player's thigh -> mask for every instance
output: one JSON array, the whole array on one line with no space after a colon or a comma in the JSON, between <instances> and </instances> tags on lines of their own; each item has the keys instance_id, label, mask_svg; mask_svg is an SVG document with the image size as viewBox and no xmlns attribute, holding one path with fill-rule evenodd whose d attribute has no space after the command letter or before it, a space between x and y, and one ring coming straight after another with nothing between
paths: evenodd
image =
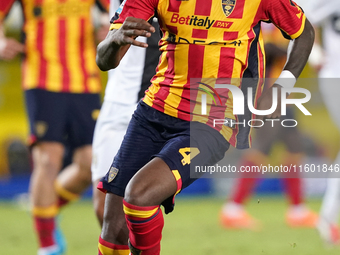
<instances>
[{"instance_id":1,"label":"player's thigh","mask_svg":"<svg viewBox=\"0 0 340 255\"><path fill-rule=\"evenodd\" d=\"M152 158L152 156L160 151L164 144L164 140L153 126L144 122L144 117L140 114L141 108L138 107L133 116L130 122L125 136L118 152L114 158L113 162L109 170L99 184L98 188L105 190L109 192L123 197L125 192L126 187L131 178L136 174L136 172L149 162Z\"/></svg>"},{"instance_id":2,"label":"player's thigh","mask_svg":"<svg viewBox=\"0 0 340 255\"><path fill-rule=\"evenodd\" d=\"M159 157L155 157L137 172L132 178L128 184L126 190L124 198L128 203L139 206L148 206L159 205L165 200L176 193L177 187L177 182L174 175L170 170L169 166Z\"/></svg>"},{"instance_id":3,"label":"player's thigh","mask_svg":"<svg viewBox=\"0 0 340 255\"><path fill-rule=\"evenodd\" d=\"M174 202L174 196L202 175L192 176L190 170L195 168L196 165L204 166L207 165L213 165L223 158L225 153L229 149L229 144L220 133L204 124L196 123L190 126L190 133L171 137L165 144L160 152L154 155L154 159L140 170L132 179L129 183L126 195L126 198L140 205L146 206L162 204L165 209L167 214L173 210Z\"/></svg>"},{"instance_id":4,"label":"player's thigh","mask_svg":"<svg viewBox=\"0 0 340 255\"><path fill-rule=\"evenodd\" d=\"M185 142L179 142L176 147L170 143L165 146L160 155L169 165L176 177L177 170L179 175L175 179L179 179L178 184L179 184L177 192L189 186L194 181L204 175L195 171L197 167L214 165L224 158L226 152L229 148L230 145L220 133L214 129L204 124L196 122L192 122L190 125L190 135ZM171 158L167 159L167 155L172 155Z\"/></svg>"},{"instance_id":5,"label":"player's thigh","mask_svg":"<svg viewBox=\"0 0 340 255\"><path fill-rule=\"evenodd\" d=\"M110 102L104 102L98 119L95 128L92 146L93 153L92 154L93 156L91 169L92 173L92 180L96 180L102 178L106 174L110 167L113 161L114 157L117 153L123 140L125 134L130 120L134 110L137 107L134 105L123 105L117 104Z\"/></svg>"}]
</instances>

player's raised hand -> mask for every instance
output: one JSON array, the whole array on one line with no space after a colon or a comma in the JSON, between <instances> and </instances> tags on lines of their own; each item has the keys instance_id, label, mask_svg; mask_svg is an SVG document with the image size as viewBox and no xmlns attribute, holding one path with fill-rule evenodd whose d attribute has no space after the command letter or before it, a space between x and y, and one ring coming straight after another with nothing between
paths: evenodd
<instances>
[{"instance_id":1,"label":"player's raised hand","mask_svg":"<svg viewBox=\"0 0 340 255\"><path fill-rule=\"evenodd\" d=\"M155 32L155 28L149 23L146 21L142 19L131 17L127 17L126 19L120 28L114 33L113 38L113 39L116 44L121 46L129 44L141 47L148 47L148 44L135 40L137 36L142 36L149 37L152 35L150 34Z\"/></svg>"},{"instance_id":2,"label":"player's raised hand","mask_svg":"<svg viewBox=\"0 0 340 255\"><path fill-rule=\"evenodd\" d=\"M266 110L271 109L271 108L273 104L273 89L276 88L277 90L277 99L276 97L277 102L277 106L274 112L270 114L266 115L257 115L256 118L257 119L263 120L268 119L277 119L281 117L281 92L282 86L278 85L279 84L275 84L270 88L266 90L265 90L258 100L257 109L258 110ZM257 122L256 125L258 124Z\"/></svg>"},{"instance_id":3,"label":"player's raised hand","mask_svg":"<svg viewBox=\"0 0 340 255\"><path fill-rule=\"evenodd\" d=\"M11 60L16 57L19 53L23 53L25 48L25 46L16 40L12 38L8 38L4 37L2 38L0 38L0 58L6 60Z\"/></svg>"},{"instance_id":4,"label":"player's raised hand","mask_svg":"<svg viewBox=\"0 0 340 255\"><path fill-rule=\"evenodd\" d=\"M110 30L106 37L97 47L96 63L101 70L104 71L115 68L119 65L120 61L123 57L131 45L133 45L145 48L148 47L148 44L134 40L139 36L150 37L151 33L155 33L155 28L150 24L146 21L142 19L131 17L127 17L122 25L119 29Z\"/></svg>"}]
</instances>

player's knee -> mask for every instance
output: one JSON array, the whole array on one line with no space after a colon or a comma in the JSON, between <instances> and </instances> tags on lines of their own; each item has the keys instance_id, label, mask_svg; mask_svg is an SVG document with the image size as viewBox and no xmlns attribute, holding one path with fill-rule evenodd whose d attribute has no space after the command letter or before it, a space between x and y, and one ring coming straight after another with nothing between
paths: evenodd
<instances>
[{"instance_id":1,"label":"player's knee","mask_svg":"<svg viewBox=\"0 0 340 255\"><path fill-rule=\"evenodd\" d=\"M34 166L33 170L36 174L40 174L44 176L46 176L46 178L54 180L57 176L61 168L61 161L59 161L52 157L48 154L42 154L42 156L40 159L36 160L34 160Z\"/></svg>"},{"instance_id":2,"label":"player's knee","mask_svg":"<svg viewBox=\"0 0 340 255\"><path fill-rule=\"evenodd\" d=\"M81 169L85 169L86 170L91 169L92 157L92 148L90 145L86 145L76 149L73 156L73 161L81 166Z\"/></svg>"},{"instance_id":3,"label":"player's knee","mask_svg":"<svg viewBox=\"0 0 340 255\"><path fill-rule=\"evenodd\" d=\"M149 206L160 205L164 200L173 195L174 195L177 189L177 183L172 172L170 171L168 166L161 160L153 161L153 167L145 168L141 170L130 180L126 188L124 197L125 201L133 205L140 206Z\"/></svg>"},{"instance_id":4,"label":"player's knee","mask_svg":"<svg viewBox=\"0 0 340 255\"><path fill-rule=\"evenodd\" d=\"M46 170L50 172L51 173L55 172L55 173L59 172L60 169L62 165L62 159L64 151L64 150L63 146L58 143L44 142L43 142L34 146L32 150L32 154L35 168L35 170L39 171L40 170L44 171Z\"/></svg>"},{"instance_id":5,"label":"player's knee","mask_svg":"<svg viewBox=\"0 0 340 255\"><path fill-rule=\"evenodd\" d=\"M78 181L79 181L85 185L90 186L92 183L91 173L91 169L84 169L84 168L82 169L80 165L79 167L81 170L80 169L79 173L78 177L79 175Z\"/></svg>"},{"instance_id":6,"label":"player's knee","mask_svg":"<svg viewBox=\"0 0 340 255\"><path fill-rule=\"evenodd\" d=\"M124 200L130 204L138 206L150 206L151 201L149 196L147 187L144 185L140 183L136 184L138 183L131 184L129 183L126 189L125 193Z\"/></svg>"},{"instance_id":7,"label":"player's knee","mask_svg":"<svg viewBox=\"0 0 340 255\"><path fill-rule=\"evenodd\" d=\"M60 168L60 164L57 163L52 160L46 159L44 160L39 162L35 162L34 165L34 171L36 171L48 173L55 173L55 175L59 172Z\"/></svg>"}]
</instances>

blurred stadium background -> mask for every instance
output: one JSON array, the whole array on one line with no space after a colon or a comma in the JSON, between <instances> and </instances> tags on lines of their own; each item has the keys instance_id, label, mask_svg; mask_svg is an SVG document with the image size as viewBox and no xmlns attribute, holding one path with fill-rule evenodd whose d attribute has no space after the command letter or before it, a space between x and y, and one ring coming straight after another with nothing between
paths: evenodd
<instances>
[{"instance_id":1,"label":"blurred stadium background","mask_svg":"<svg viewBox=\"0 0 340 255\"><path fill-rule=\"evenodd\" d=\"M280 179L269 178L261 180L256 190L256 194L247 206L251 214L263 222L264 228L256 233L248 231L228 231L221 228L218 223L218 216L222 203L228 195L235 179L201 179L179 195L177 200L175 213L165 216L166 221L162 246L163 254L196 254L200 255L227 254L273 254L277 255L296 254L302 255L339 254L340 248L327 249L319 239L317 232L312 229L289 229L284 222L284 214L287 207L287 203L282 194L282 184ZM36 242L29 213L28 185L31 168L31 162L28 149L25 144L28 132L28 124L24 107L20 72L20 58L9 62L0 61L0 201L0 254L6 255L19 254L35 254L36 248ZM299 116L299 125L303 131L307 158L305 162L330 163L334 159L339 149L340 140L338 132L329 117L325 109L317 88L316 74L307 67L302 76L308 78L298 87L306 87L312 94L312 99L307 106L314 116L308 118ZM69 244L68 254L96 254L97 239L100 231L92 209L91 200L91 193L90 188L82 200L66 208L59 219ZM304 179L306 195L307 193L308 204L313 210L318 211L325 186L325 179ZM17 5L6 20L6 27L11 36L20 37L20 27L22 23L20 9ZM272 164L279 162L280 155L284 149L282 145L277 144L272 156ZM237 165L241 152L233 149L230 153L230 164ZM103 85L107 76L103 73ZM322 132L326 125L328 132Z\"/></svg>"}]
</instances>

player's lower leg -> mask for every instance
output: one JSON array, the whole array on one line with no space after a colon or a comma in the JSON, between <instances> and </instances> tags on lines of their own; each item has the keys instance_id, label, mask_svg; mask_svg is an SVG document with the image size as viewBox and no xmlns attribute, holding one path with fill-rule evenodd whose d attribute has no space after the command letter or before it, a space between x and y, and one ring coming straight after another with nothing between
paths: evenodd
<instances>
[{"instance_id":1,"label":"player's lower leg","mask_svg":"<svg viewBox=\"0 0 340 255\"><path fill-rule=\"evenodd\" d=\"M130 181L126 189L124 201L124 209L127 225L129 229L129 233L130 249L133 255L139 255L141 251L145 255L156 255L160 254L160 243L162 235L162 231L164 224L163 216L160 205L163 201L172 196L181 188L178 184L179 175L178 172L172 172L166 163L161 158L155 158L142 168Z\"/></svg>"},{"instance_id":2,"label":"player's lower leg","mask_svg":"<svg viewBox=\"0 0 340 255\"><path fill-rule=\"evenodd\" d=\"M160 243L162 235L162 230L164 225L164 221L162 211L159 206L136 206L124 201L124 213L125 211L127 225L130 231L129 238L129 245L132 255L139 255L139 251L143 251L143 254L147 255L151 255L160 254Z\"/></svg>"},{"instance_id":3,"label":"player's lower leg","mask_svg":"<svg viewBox=\"0 0 340 255\"><path fill-rule=\"evenodd\" d=\"M75 201L79 198L79 194L76 194L69 191L65 188L63 186L61 182L57 179L54 184L54 187L58 197L58 207L61 208L73 201Z\"/></svg>"},{"instance_id":4,"label":"player's lower leg","mask_svg":"<svg viewBox=\"0 0 340 255\"><path fill-rule=\"evenodd\" d=\"M58 255L63 253L63 248L57 243L56 236L56 221L55 219L58 213L57 199L53 184L61 166L61 161L63 153L63 146L57 143L42 143L33 147L32 152L34 167L30 183L30 192L33 205L32 215L34 220L34 225L37 235L39 243L38 255Z\"/></svg>"},{"instance_id":5,"label":"player's lower leg","mask_svg":"<svg viewBox=\"0 0 340 255\"><path fill-rule=\"evenodd\" d=\"M123 211L123 198L119 196L109 193L107 193L105 201L105 208L103 218L103 224L101 236L99 237L98 250L98 255L110 255L114 254L121 255L129 255L130 251L128 245L129 232L126 224L125 215Z\"/></svg>"},{"instance_id":6,"label":"player's lower leg","mask_svg":"<svg viewBox=\"0 0 340 255\"><path fill-rule=\"evenodd\" d=\"M58 203L60 207L62 207L72 201L77 200L82 193L91 185L91 158L92 150L90 144L82 147L78 148L74 151L73 160L72 164L71 164L64 169L62 171L55 182L55 189L58 196Z\"/></svg>"},{"instance_id":7,"label":"player's lower leg","mask_svg":"<svg viewBox=\"0 0 340 255\"><path fill-rule=\"evenodd\" d=\"M58 208L56 204L53 205L45 207L40 207L34 206L32 212L33 217L34 221L34 226L38 235L39 247L44 248L52 246L56 245L55 244L55 242L53 234L55 229L55 218L58 212Z\"/></svg>"}]
</instances>

